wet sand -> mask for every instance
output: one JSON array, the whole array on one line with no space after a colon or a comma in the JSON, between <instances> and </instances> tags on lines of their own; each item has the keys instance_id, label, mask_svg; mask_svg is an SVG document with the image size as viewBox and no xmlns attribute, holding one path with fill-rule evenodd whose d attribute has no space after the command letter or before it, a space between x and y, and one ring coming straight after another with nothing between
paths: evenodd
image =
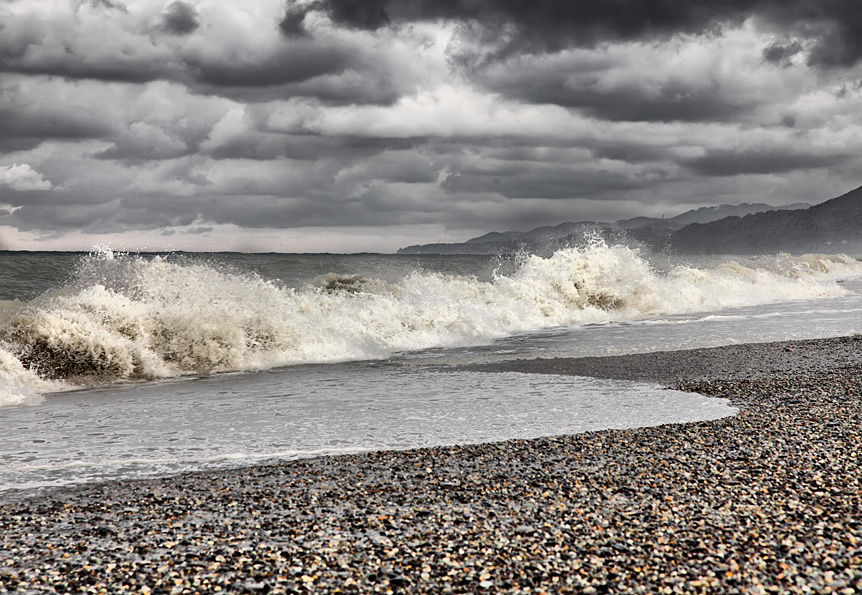
<instances>
[{"instance_id":1,"label":"wet sand","mask_svg":"<svg viewBox=\"0 0 862 595\"><path fill-rule=\"evenodd\" d=\"M187 474L170 478L60 490L0 505L0 592L120 592L387 593L676 593L853 593L862 591L862 337L830 339L615 357L522 361L469 369L573 374L653 381L669 387L730 399L741 413L723 420L479 445L331 457L226 471Z\"/></svg>"}]
</instances>

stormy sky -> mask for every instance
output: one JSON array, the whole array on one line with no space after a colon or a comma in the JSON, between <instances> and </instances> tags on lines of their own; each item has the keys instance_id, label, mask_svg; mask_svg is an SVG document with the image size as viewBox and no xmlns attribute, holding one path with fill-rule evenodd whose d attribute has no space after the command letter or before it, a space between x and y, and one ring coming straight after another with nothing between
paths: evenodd
<instances>
[{"instance_id":1,"label":"stormy sky","mask_svg":"<svg viewBox=\"0 0 862 595\"><path fill-rule=\"evenodd\" d=\"M109 0L3 0L0 4L0 249L88 249L97 244L130 250L391 251L408 244L462 240L493 230L525 229L568 221L671 215L712 204L820 202L862 185L862 14L855 0L608 0L601 2L574 0Z\"/></svg>"}]
</instances>

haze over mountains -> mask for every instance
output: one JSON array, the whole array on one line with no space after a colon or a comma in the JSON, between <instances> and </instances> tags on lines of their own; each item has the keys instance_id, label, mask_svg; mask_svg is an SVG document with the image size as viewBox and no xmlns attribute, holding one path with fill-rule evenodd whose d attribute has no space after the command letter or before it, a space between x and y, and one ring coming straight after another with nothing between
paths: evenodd
<instances>
[{"instance_id":1,"label":"haze over mountains","mask_svg":"<svg viewBox=\"0 0 862 595\"><path fill-rule=\"evenodd\" d=\"M608 241L641 245L653 251L668 251L684 254L754 254L784 252L794 253L815 252L844 252L862 255L862 186L844 195L813 206L803 203L777 207L762 203L705 207L665 219L641 217L608 223L591 221L571 222L537 228L526 232L494 232L460 243L409 246L398 251L402 254L505 254L520 251L543 254L569 245L583 243L586 235L597 234Z\"/></svg>"}]
</instances>

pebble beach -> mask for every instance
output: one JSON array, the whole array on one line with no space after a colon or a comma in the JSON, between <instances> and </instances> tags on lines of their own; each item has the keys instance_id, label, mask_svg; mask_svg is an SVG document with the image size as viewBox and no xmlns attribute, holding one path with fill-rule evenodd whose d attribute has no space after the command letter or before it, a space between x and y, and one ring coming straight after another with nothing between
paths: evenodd
<instances>
[{"instance_id":1,"label":"pebble beach","mask_svg":"<svg viewBox=\"0 0 862 595\"><path fill-rule=\"evenodd\" d=\"M534 593L856 593L862 591L862 431L862 337L849 337L598 358L529 360L470 367L475 370L565 374L645 381L730 400L740 413L721 420L486 444L326 457L231 470L58 490L0 500L0 593Z\"/></svg>"}]
</instances>

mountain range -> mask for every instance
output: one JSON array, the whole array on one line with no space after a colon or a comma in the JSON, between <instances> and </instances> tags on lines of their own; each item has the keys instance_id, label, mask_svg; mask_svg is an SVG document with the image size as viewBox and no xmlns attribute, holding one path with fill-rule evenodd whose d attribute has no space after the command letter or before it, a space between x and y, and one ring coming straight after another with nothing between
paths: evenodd
<instances>
[{"instance_id":1,"label":"mountain range","mask_svg":"<svg viewBox=\"0 0 862 595\"><path fill-rule=\"evenodd\" d=\"M671 218L640 217L610 222L581 221L541 227L525 232L493 232L459 243L446 243L409 246L398 250L399 254L506 254L521 251L539 254L551 253L562 247L583 243L587 235L598 235L610 242L622 242L645 247L653 251L672 252L683 254L754 254L784 252L844 252L862 255L862 186L844 195L813 206L801 203L777 207L762 203L705 207L683 213Z\"/></svg>"},{"instance_id":2,"label":"mountain range","mask_svg":"<svg viewBox=\"0 0 862 595\"><path fill-rule=\"evenodd\" d=\"M782 252L798 253L811 252L844 252L856 255L862 254L862 186L844 195L804 209L767 211L742 217L731 216L705 223L693 223L673 232L670 238L670 246L679 253L696 254L756 254Z\"/></svg>"}]
</instances>

